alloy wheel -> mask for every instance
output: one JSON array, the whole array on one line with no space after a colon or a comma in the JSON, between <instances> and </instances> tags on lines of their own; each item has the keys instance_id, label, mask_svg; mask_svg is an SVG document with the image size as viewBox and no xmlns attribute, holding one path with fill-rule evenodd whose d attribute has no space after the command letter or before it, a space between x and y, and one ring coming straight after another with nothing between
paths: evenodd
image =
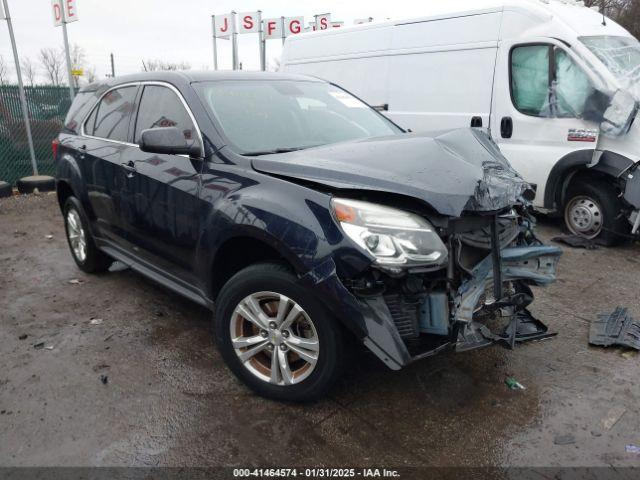
<instances>
[{"instance_id":1,"label":"alloy wheel","mask_svg":"<svg viewBox=\"0 0 640 480\"><path fill-rule=\"evenodd\" d=\"M261 380L276 385L292 385L303 381L313 372L318 362L319 350L319 341L316 329L310 317L300 305L287 296L275 292L261 291L247 296L236 305L230 324L231 344L244 367Z\"/></svg>"},{"instance_id":2,"label":"alloy wheel","mask_svg":"<svg viewBox=\"0 0 640 480\"><path fill-rule=\"evenodd\" d=\"M79 262L83 263L87 256L87 246L86 235L78 211L74 208L70 208L67 213L66 217L67 233L68 238L71 249L74 255Z\"/></svg>"}]
</instances>

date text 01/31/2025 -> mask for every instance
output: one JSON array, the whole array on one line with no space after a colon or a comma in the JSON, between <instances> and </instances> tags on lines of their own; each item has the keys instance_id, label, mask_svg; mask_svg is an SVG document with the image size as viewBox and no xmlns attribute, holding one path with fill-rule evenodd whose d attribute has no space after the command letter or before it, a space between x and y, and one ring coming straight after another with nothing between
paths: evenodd
<instances>
[{"instance_id":1,"label":"date text 01/31/2025","mask_svg":"<svg viewBox=\"0 0 640 480\"><path fill-rule=\"evenodd\" d=\"M353 478L357 477L370 478L397 478L401 476L398 471L393 469L365 468L358 469L352 468L305 468L301 469L295 468L255 468L253 469L234 469L233 474L234 478L246 478L255 477L259 478L266 477L288 477L331 478Z\"/></svg>"}]
</instances>

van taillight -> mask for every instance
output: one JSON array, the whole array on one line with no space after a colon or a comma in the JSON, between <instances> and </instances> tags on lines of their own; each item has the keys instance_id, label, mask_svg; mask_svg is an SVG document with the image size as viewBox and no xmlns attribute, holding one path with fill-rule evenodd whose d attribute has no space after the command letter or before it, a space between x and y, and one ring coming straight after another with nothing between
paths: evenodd
<instances>
[{"instance_id":1,"label":"van taillight","mask_svg":"<svg viewBox=\"0 0 640 480\"><path fill-rule=\"evenodd\" d=\"M53 158L55 162L57 159L57 155L58 151L59 141L58 139L54 139L52 142L52 146Z\"/></svg>"}]
</instances>

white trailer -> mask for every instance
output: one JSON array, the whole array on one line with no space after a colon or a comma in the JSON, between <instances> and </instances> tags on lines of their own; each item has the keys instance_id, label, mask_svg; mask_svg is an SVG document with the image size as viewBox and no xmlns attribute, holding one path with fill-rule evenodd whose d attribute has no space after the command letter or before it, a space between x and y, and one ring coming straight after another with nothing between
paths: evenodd
<instances>
[{"instance_id":1,"label":"white trailer","mask_svg":"<svg viewBox=\"0 0 640 480\"><path fill-rule=\"evenodd\" d=\"M283 52L281 70L317 76L340 85L378 109L401 126L414 131L436 131L465 127L487 127L503 153L526 180L538 186L534 205L541 210L562 212L571 232L611 244L640 225L640 200L626 181L640 159L640 126L634 120L640 95L640 44L621 26L580 2L549 0L512 0L497 2L441 2L439 13L415 19L367 24L288 37Z\"/></svg>"}]
</instances>

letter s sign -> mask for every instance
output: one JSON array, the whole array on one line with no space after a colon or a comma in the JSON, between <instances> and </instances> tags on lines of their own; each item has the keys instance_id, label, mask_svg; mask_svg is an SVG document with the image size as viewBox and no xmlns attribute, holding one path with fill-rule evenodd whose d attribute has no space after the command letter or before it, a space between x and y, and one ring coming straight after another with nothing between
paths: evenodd
<instances>
[{"instance_id":1,"label":"letter s sign","mask_svg":"<svg viewBox=\"0 0 640 480\"><path fill-rule=\"evenodd\" d=\"M245 12L239 14L240 24L239 29L239 33L243 34L248 33L255 33L259 32L259 20L260 16L259 12Z\"/></svg>"}]
</instances>

